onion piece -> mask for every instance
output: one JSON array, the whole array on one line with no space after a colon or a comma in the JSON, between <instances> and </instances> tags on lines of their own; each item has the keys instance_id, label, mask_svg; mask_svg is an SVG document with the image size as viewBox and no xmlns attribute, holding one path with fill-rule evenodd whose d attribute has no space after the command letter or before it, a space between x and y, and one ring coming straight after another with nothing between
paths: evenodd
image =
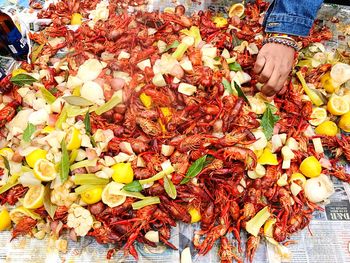
<instances>
[{"instance_id":1,"label":"onion piece","mask_svg":"<svg viewBox=\"0 0 350 263\"><path fill-rule=\"evenodd\" d=\"M308 199L312 202L318 203L319 202L323 201L331 196L334 192L334 187L332 182L328 176L324 174L321 174L320 176L313 178L307 180L304 187L305 194Z\"/></svg>"}]
</instances>

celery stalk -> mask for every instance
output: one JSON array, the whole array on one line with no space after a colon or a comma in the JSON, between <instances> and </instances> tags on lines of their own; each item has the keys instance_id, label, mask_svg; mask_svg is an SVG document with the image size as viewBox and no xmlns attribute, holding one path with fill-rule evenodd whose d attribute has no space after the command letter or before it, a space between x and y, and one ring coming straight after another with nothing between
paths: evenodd
<instances>
[{"instance_id":1,"label":"celery stalk","mask_svg":"<svg viewBox=\"0 0 350 263\"><path fill-rule=\"evenodd\" d=\"M71 106L67 107L67 117L75 117L80 115L84 115L88 110L88 108L81 108L77 106Z\"/></svg>"},{"instance_id":2,"label":"celery stalk","mask_svg":"<svg viewBox=\"0 0 350 263\"><path fill-rule=\"evenodd\" d=\"M172 57L178 60L180 60L183 56L184 54L187 50L189 46L188 45L184 43L180 43L178 47L177 47L175 51L172 55Z\"/></svg>"},{"instance_id":3,"label":"celery stalk","mask_svg":"<svg viewBox=\"0 0 350 263\"><path fill-rule=\"evenodd\" d=\"M300 71L296 73L296 74L298 78L301 83L304 90L307 95L316 106L320 106L324 104L323 100L317 95L315 91L314 91L308 87L306 82L301 72Z\"/></svg>"},{"instance_id":4,"label":"celery stalk","mask_svg":"<svg viewBox=\"0 0 350 263\"><path fill-rule=\"evenodd\" d=\"M258 236L260 229L265 223L269 218L271 215L271 213L269 211L267 206L262 209L251 219L246 223L246 231L256 237Z\"/></svg>"},{"instance_id":5,"label":"celery stalk","mask_svg":"<svg viewBox=\"0 0 350 263\"><path fill-rule=\"evenodd\" d=\"M168 175L175 171L173 167L171 166L153 176L147 179L139 180L140 184L147 184L158 180L163 178L163 177Z\"/></svg>"},{"instance_id":6,"label":"celery stalk","mask_svg":"<svg viewBox=\"0 0 350 263\"><path fill-rule=\"evenodd\" d=\"M95 112L98 115L100 115L112 109L116 106L122 102L122 90L120 90L115 93L115 94L110 100L96 109Z\"/></svg>"},{"instance_id":7,"label":"celery stalk","mask_svg":"<svg viewBox=\"0 0 350 263\"><path fill-rule=\"evenodd\" d=\"M120 195L127 196L127 197L131 197L141 199L146 199L149 197L146 197L140 193L138 192L130 192L122 189L121 191L120 189Z\"/></svg>"},{"instance_id":8,"label":"celery stalk","mask_svg":"<svg viewBox=\"0 0 350 263\"><path fill-rule=\"evenodd\" d=\"M159 204L160 202L160 201L159 197L150 197L143 199L143 200L132 203L132 206L134 210L137 210L143 208L143 207L155 204Z\"/></svg>"},{"instance_id":9,"label":"celery stalk","mask_svg":"<svg viewBox=\"0 0 350 263\"><path fill-rule=\"evenodd\" d=\"M200 31L198 27L196 26L191 26L190 30L186 29L181 30L181 33L185 34L185 35L194 37L195 41L195 46L197 47L198 45L202 40L200 33Z\"/></svg>"},{"instance_id":10,"label":"celery stalk","mask_svg":"<svg viewBox=\"0 0 350 263\"><path fill-rule=\"evenodd\" d=\"M91 160L85 160L75 163L70 166L70 169L71 171L76 169L79 168L92 166L96 166L98 158Z\"/></svg>"},{"instance_id":11,"label":"celery stalk","mask_svg":"<svg viewBox=\"0 0 350 263\"><path fill-rule=\"evenodd\" d=\"M109 179L100 178L96 176L93 174L77 174L72 177L73 178L73 182L77 185L104 185L109 183Z\"/></svg>"}]
</instances>

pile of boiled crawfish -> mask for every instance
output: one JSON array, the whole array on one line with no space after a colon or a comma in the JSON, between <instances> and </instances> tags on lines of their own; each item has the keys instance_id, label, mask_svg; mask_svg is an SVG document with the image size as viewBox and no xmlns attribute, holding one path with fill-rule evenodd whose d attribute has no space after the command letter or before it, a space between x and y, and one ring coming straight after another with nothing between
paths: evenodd
<instances>
[{"instance_id":1,"label":"pile of boiled crawfish","mask_svg":"<svg viewBox=\"0 0 350 263\"><path fill-rule=\"evenodd\" d=\"M123 102L100 116L92 112L90 117L92 133L98 129L113 130L114 138L108 143L108 150L99 156L114 156L123 151L119 144L126 141L130 143L134 152L145 160L146 167L138 167L133 163L135 179L146 179L162 170L160 164L169 159L176 169L171 178L177 192L177 199L171 199L165 192L162 179L142 191L145 196L159 196L162 203L148 206L134 211L131 206L135 199L129 196L122 205L111 208L100 202L87 207L96 220L101 223L100 227L91 230L88 234L102 244L114 244L115 248L108 253L109 259L118 248L138 258L135 242L156 246L154 242L145 239L145 233L150 230L159 231L160 242L172 249L178 249L169 241L171 228L178 221L188 223L192 220L187 208L194 207L201 213L200 230L195 233L193 243L199 254L207 254L217 240L220 244L219 256L223 262L243 261L245 257L252 261L262 235L262 229L259 236L248 235L244 254L240 236L246 225L266 205L276 221L272 237L278 242L286 242L291 235L308 226L314 211L322 208L308 200L302 191L296 196L292 195L289 186L278 186L276 182L283 172L281 160L277 166L267 165L265 177L252 180L245 173L254 168L257 163L256 154L247 147L257 140L251 131L260 127L259 116L250 110L244 98L233 95L223 95L225 90L222 81L223 77L230 79L230 69L223 58L221 70L215 71L203 65L199 48L191 47L187 50L187 55L193 66L193 72L178 71L164 76L167 86L157 88L151 81L154 76L151 66L142 71L135 65L148 58L152 64L162 56L155 44L159 39L170 45L180 38L180 31L194 26L198 27L203 41L216 47L221 52L225 48L253 79L241 86L246 95L253 95L258 91L255 87L257 81L252 71L256 56L249 53L247 49L240 51L235 50L235 41L247 41L261 47L263 39L254 37L262 32L261 15L268 7L267 3L260 1L247 5L244 18L232 17L224 27L217 27L212 19L213 15L210 11L202 11L186 17L184 6L177 6L174 12L143 12L127 13L124 7L143 4L138 2L109 1L109 18L105 21L97 21L93 28L84 21L77 30L71 30L67 27L73 13L79 13L87 19L88 12L96 7L97 1L74 1L62 0L39 12L39 18L50 18L53 22L43 30L30 35L31 40L43 46L34 63L23 62L21 67L29 72L45 69L50 73L42 82L47 90L57 89L56 76L65 76L66 71L50 67L59 59L55 56L60 49L69 50L62 59L68 63L69 75L76 75L79 66L88 59L96 58L107 63L103 71L104 95L107 101L118 88L123 90ZM285 93L276 95L274 102L280 119L275 126L275 132L284 133L298 141L301 146L286 173L290 175L298 170L301 160L310 155L321 156L315 153L309 138L304 135L312 109L312 102L302 99L301 85L294 85L290 82ZM4 125L11 120L22 103L21 97L17 94L17 86L3 81L1 88L2 93L14 97L0 112L1 134L7 134ZM180 184L192 163L204 155L210 156L211 160L197 176L195 181ZM40 208L35 211L54 226L59 222L63 223L62 231L69 228L67 224L68 207L61 206L57 209L54 218L50 218L44 209ZM300 39L304 46L331 38L330 31L315 24L308 38ZM0 195L1 203L15 204L27 191L26 187L18 185ZM330 148L350 160L348 145L349 140L345 135L343 139L329 139ZM337 163L337 159L331 159L331 165L322 172L348 182L350 177ZM29 233L38 221L28 217L26 222L16 225L13 231L14 237ZM175 77L198 88L194 95L188 96L177 92L178 84L173 81ZM112 75L112 71L124 71L132 77L129 84L117 82ZM175 149L170 157L163 156L160 149L162 144L171 145ZM139 99L141 92L152 98L152 107L145 107ZM47 44L49 38L64 38L63 42L53 47ZM114 60L123 51L132 55L127 59ZM160 107L171 108L171 117L164 116ZM237 247L226 237L232 233L236 240ZM58 98L65 91L58 89L54 94ZM154 34L148 34L148 28L156 29ZM224 136L219 137L212 135L219 132ZM112 55L113 59L106 59L106 54ZM71 171L72 174L85 171ZM161 127L159 120L166 126Z\"/></svg>"}]
</instances>

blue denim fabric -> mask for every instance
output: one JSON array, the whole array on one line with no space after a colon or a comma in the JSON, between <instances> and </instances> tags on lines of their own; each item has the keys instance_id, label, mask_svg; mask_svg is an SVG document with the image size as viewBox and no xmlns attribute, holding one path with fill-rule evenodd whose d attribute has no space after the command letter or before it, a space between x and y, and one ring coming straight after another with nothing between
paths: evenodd
<instances>
[{"instance_id":1,"label":"blue denim fabric","mask_svg":"<svg viewBox=\"0 0 350 263\"><path fill-rule=\"evenodd\" d=\"M317 14L317 12L324 0L274 0L271 4L267 12L264 23L266 33L282 33L291 35L302 36L307 36L312 26Z\"/></svg>"}]
</instances>

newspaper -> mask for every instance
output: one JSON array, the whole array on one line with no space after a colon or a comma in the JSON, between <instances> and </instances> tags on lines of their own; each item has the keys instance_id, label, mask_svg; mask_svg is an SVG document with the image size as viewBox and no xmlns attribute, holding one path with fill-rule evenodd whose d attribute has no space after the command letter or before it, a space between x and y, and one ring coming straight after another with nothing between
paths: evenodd
<instances>
[{"instance_id":1,"label":"newspaper","mask_svg":"<svg viewBox=\"0 0 350 263\"><path fill-rule=\"evenodd\" d=\"M350 263L350 186L334 178L335 193L326 204L322 205L325 211L318 211L314 213L313 218L308 228L291 237L295 243L288 246L292 254L291 262L302 263L324 263L337 262ZM78 242L68 241L68 248L67 253L58 252L57 246L59 241L47 238L43 240L25 237L20 237L10 242L11 232L0 232L0 263L29 262L33 263L40 262L55 263L62 262L86 263L93 262L137 262L130 256L125 256L122 251L118 251L110 261L106 260L107 251L114 245L100 245L90 237L80 238ZM183 249L190 247L193 262L202 263L213 263L220 262L218 255L218 244L214 245L211 251L205 256L198 255L192 244L193 233L201 228L198 224L188 224L179 223L172 230L170 242L176 246L179 250L171 250L162 245L155 248L139 243L135 244L139 257L138 262L144 263L155 262L163 263L180 262L180 256ZM350 40L350 8L342 6L324 5L319 13L319 18L333 30L334 38L326 44L329 49L342 48L349 48L348 44ZM221 0L205 1L198 3L194 3L190 0L179 1L169 0L151 0L147 6L142 8L149 11L160 9L178 4L185 4L189 13L202 9L209 9L215 12L224 13L231 4L238 1ZM281 262L279 255L275 252L275 248L262 240L257 250L254 261L258 263L267 262ZM349 29L339 28L331 20L335 15ZM7 58L0 58L0 64L11 64ZM9 1L0 1L0 6L4 6ZM237 245L233 237L229 236L230 241ZM242 234L243 243L247 238ZM344 33L347 29L348 34Z\"/></svg>"}]
</instances>

